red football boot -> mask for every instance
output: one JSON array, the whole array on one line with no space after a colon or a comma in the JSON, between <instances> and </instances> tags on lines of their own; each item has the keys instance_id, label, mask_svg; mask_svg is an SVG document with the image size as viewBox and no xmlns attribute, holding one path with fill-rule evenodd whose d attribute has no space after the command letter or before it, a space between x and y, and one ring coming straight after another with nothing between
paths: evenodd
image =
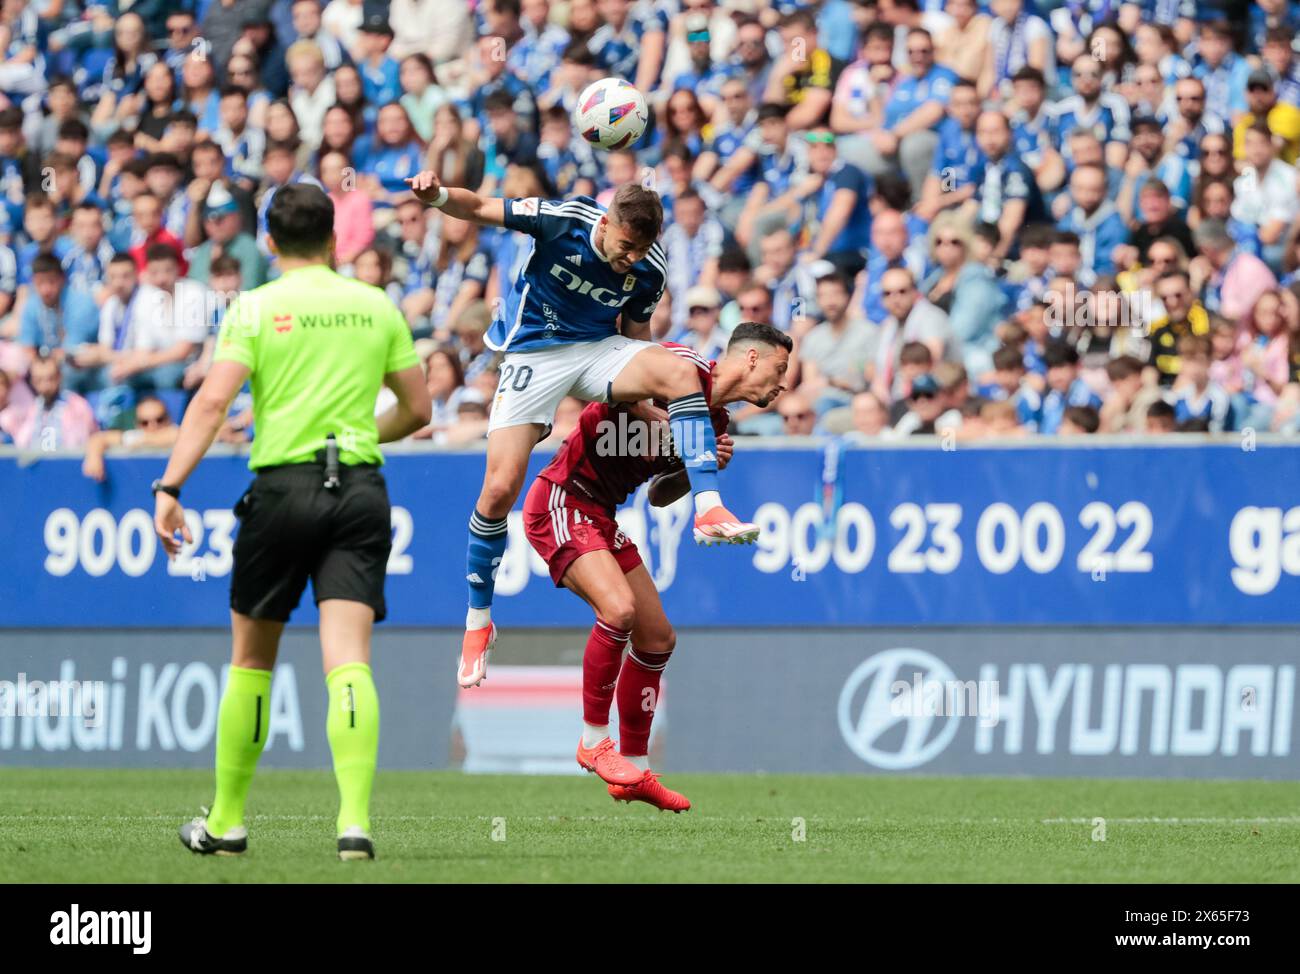
<instances>
[{"instance_id":1,"label":"red football boot","mask_svg":"<svg viewBox=\"0 0 1300 974\"><path fill-rule=\"evenodd\" d=\"M621 755L610 738L606 737L593 748L585 748L580 741L577 751L577 763L589 772L597 774L603 781L612 786L635 785L645 773Z\"/></svg>"},{"instance_id":2,"label":"red football boot","mask_svg":"<svg viewBox=\"0 0 1300 974\"><path fill-rule=\"evenodd\" d=\"M648 770L643 772L640 780L634 784L625 786L610 784L607 791L615 800L624 802L641 801L660 809L678 813L691 809L691 804L686 797L665 787L659 782L657 773Z\"/></svg>"},{"instance_id":3,"label":"red football boot","mask_svg":"<svg viewBox=\"0 0 1300 974\"><path fill-rule=\"evenodd\" d=\"M460 687L467 688L478 686L486 677L487 657L497 638L497 629L493 623L485 627L466 630L463 640L462 649L457 676Z\"/></svg>"},{"instance_id":4,"label":"red football boot","mask_svg":"<svg viewBox=\"0 0 1300 974\"><path fill-rule=\"evenodd\" d=\"M696 515L694 523L694 539L699 544L710 546L720 544L747 544L756 542L761 529L755 524L740 521L723 506L719 505L712 508L703 515Z\"/></svg>"}]
</instances>

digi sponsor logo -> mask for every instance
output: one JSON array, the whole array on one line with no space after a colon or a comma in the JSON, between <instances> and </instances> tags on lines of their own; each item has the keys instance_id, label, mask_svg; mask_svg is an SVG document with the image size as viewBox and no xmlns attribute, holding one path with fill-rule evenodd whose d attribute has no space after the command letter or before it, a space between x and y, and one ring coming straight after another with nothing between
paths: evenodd
<instances>
[{"instance_id":1,"label":"digi sponsor logo","mask_svg":"<svg viewBox=\"0 0 1300 974\"><path fill-rule=\"evenodd\" d=\"M607 288L593 286L592 282L584 279L567 267L557 263L550 268L550 275L559 280L567 289L587 296L601 305L611 308L619 308L627 302L629 295L617 293Z\"/></svg>"},{"instance_id":2,"label":"digi sponsor logo","mask_svg":"<svg viewBox=\"0 0 1300 974\"><path fill-rule=\"evenodd\" d=\"M1210 663L1062 663L1051 666L1039 663L981 664L976 681L959 681L945 662L922 650L899 648L875 654L852 671L839 694L838 724L848 748L869 765L888 770L912 769L931 762L953 744L961 716L979 715L971 746L976 755L1017 755L1166 758L1222 757L1289 758L1294 725L1295 666L1243 663L1228 667ZM960 707L963 696L977 706Z\"/></svg>"}]
</instances>

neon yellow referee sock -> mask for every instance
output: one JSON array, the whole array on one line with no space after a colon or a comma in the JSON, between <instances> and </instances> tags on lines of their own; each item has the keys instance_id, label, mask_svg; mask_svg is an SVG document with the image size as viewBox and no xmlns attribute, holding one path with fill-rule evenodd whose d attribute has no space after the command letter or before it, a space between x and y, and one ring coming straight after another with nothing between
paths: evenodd
<instances>
[{"instance_id":1,"label":"neon yellow referee sock","mask_svg":"<svg viewBox=\"0 0 1300 974\"><path fill-rule=\"evenodd\" d=\"M354 825L369 833L369 803L377 761L379 730L379 702L370 667L360 662L341 665L330 672L326 678L329 700L327 729L341 801L338 822L338 835Z\"/></svg>"},{"instance_id":2,"label":"neon yellow referee sock","mask_svg":"<svg viewBox=\"0 0 1300 974\"><path fill-rule=\"evenodd\" d=\"M270 701L271 671L232 666L229 670L226 688L220 705L216 733L216 794L212 809L207 818L207 829L213 836L223 836L231 828L243 824L244 808L251 781L266 741Z\"/></svg>"}]
</instances>

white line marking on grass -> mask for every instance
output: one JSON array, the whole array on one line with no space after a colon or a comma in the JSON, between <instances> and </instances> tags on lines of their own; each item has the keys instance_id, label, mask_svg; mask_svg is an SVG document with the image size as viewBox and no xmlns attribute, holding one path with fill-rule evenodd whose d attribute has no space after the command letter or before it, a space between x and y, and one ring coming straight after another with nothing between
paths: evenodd
<instances>
[{"instance_id":1,"label":"white line marking on grass","mask_svg":"<svg viewBox=\"0 0 1300 974\"><path fill-rule=\"evenodd\" d=\"M1107 824L1151 825L1252 825L1259 824L1282 825L1300 825L1300 816L1262 817L1139 817L1117 818L1100 815L1093 817L1052 818L1041 820L1041 824L1052 825L1056 824L1091 825L1097 817L1104 818Z\"/></svg>"}]
</instances>

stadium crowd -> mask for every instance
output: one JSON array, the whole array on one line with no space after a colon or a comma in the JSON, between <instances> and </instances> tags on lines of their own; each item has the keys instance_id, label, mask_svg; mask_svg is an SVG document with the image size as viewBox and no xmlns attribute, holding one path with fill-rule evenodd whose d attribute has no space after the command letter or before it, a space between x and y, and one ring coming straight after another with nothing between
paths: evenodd
<instances>
[{"instance_id":1,"label":"stadium crowd","mask_svg":"<svg viewBox=\"0 0 1300 974\"><path fill-rule=\"evenodd\" d=\"M653 332L715 358L739 320L768 320L796 339L791 390L769 408L741 407L732 416L737 434L842 434L861 440L950 431L955 437L1300 430L1300 3L932 0L133 0L3 0L0 20L0 441L31 449L86 449L86 475L103 478L105 449L170 444L187 398L202 381L228 300L276 276L264 218L278 186L318 182L335 200L338 269L387 290L404 311L425 363L435 418L417 437L454 445L483 437L499 358L483 341L495 306L530 251L519 233L479 229L415 202L404 180L429 167L447 184L510 197L591 195L602 203L629 180L653 186L664 200L669 279ZM636 83L653 109L646 136L625 151L594 151L573 129L576 96L590 81L615 74ZM238 400L221 438L236 443L256 434L248 398ZM582 405L566 402L554 438L571 430Z\"/></svg>"}]
</instances>

